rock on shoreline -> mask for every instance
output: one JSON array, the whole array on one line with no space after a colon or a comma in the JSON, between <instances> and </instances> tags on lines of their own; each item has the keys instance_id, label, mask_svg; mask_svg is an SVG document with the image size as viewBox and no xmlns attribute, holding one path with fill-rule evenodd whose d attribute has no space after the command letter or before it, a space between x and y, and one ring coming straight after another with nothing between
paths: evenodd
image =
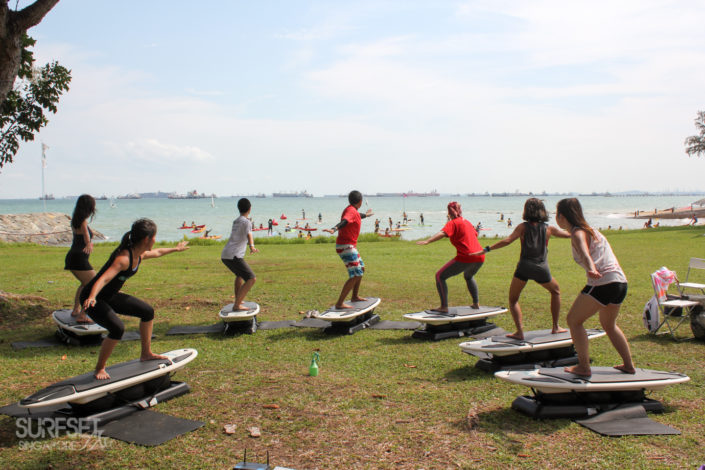
<instances>
[{"instance_id":1,"label":"rock on shoreline","mask_svg":"<svg viewBox=\"0 0 705 470\"><path fill-rule=\"evenodd\" d=\"M25 242L51 246L69 246L72 242L72 230L70 224L70 216L62 213L31 213L27 214L0 214L0 242L12 243L17 242ZM107 239L104 235L92 229L94 241Z\"/></svg>"}]
</instances>

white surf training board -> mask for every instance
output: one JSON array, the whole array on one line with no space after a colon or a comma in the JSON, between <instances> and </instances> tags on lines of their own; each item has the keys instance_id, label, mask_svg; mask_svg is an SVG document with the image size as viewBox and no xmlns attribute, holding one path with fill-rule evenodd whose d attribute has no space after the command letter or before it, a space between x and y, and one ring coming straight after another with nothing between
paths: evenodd
<instances>
[{"instance_id":1,"label":"white surf training board","mask_svg":"<svg viewBox=\"0 0 705 470\"><path fill-rule=\"evenodd\" d=\"M505 335L499 335L484 339L460 343L460 347L463 352L470 354L484 356L488 354L495 356L505 356L534 351L561 348L571 346L573 342L569 331L553 334L550 329L529 331L524 333L524 340L510 338ZM588 339L590 340L606 335L604 331L597 329L587 329Z\"/></svg>"},{"instance_id":2,"label":"white surf training board","mask_svg":"<svg viewBox=\"0 0 705 470\"><path fill-rule=\"evenodd\" d=\"M660 390L668 386L686 382L690 380L688 376L680 373L668 372L637 368L635 374L627 374L611 367L591 367L592 375L588 378L565 372L563 367L528 370L500 371L495 373L495 377L514 384L523 385L544 393L590 392L639 390Z\"/></svg>"},{"instance_id":3,"label":"white surf training board","mask_svg":"<svg viewBox=\"0 0 705 470\"><path fill-rule=\"evenodd\" d=\"M468 306L458 306L456 307L449 307L449 313L444 313L436 312L432 310L426 310L422 312L410 313L402 316L406 319L434 325L438 325L484 319L498 315L507 312L507 308L490 306L480 306L478 310Z\"/></svg>"},{"instance_id":4,"label":"white surf training board","mask_svg":"<svg viewBox=\"0 0 705 470\"><path fill-rule=\"evenodd\" d=\"M35 408L67 403L84 404L104 396L173 372L181 368L196 358L198 354L195 349L186 348L163 353L168 359L145 361L138 359L113 365L105 368L111 378L106 380L99 380L95 378L93 371L58 382L43 389L23 399L19 403L20 407Z\"/></svg>"},{"instance_id":5,"label":"white surf training board","mask_svg":"<svg viewBox=\"0 0 705 470\"><path fill-rule=\"evenodd\" d=\"M359 316L374 310L380 303L381 299L373 297L369 297L364 301L348 301L347 304L352 306L352 309L337 309L333 306L321 313L314 313L313 317L332 322L342 322L349 321Z\"/></svg>"},{"instance_id":6,"label":"white surf training board","mask_svg":"<svg viewBox=\"0 0 705 470\"><path fill-rule=\"evenodd\" d=\"M260 311L260 307L258 303L245 301L243 303L247 310L233 311L234 303L231 303L222 308L218 316L225 322L242 321L250 319L257 315Z\"/></svg>"},{"instance_id":7,"label":"white surf training board","mask_svg":"<svg viewBox=\"0 0 705 470\"><path fill-rule=\"evenodd\" d=\"M107 334L107 330L103 327L95 323L78 323L75 318L71 316L72 309L61 309L53 312L52 314L52 318L59 328L72 333L77 336L85 336Z\"/></svg>"}]
</instances>

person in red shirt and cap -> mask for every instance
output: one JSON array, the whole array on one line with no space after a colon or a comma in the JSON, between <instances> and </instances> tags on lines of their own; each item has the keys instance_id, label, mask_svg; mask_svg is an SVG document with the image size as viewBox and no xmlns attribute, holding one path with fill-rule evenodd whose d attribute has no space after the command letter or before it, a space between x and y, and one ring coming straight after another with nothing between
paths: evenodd
<instances>
[{"instance_id":1,"label":"person in red shirt and cap","mask_svg":"<svg viewBox=\"0 0 705 470\"><path fill-rule=\"evenodd\" d=\"M457 251L456 257L447 262L435 275L436 285L439 294L441 305L432 311L443 313L448 313L448 292L446 280L450 277L463 273L468 290L472 298L472 308L479 309L479 294L477 284L474 277L483 264L485 259L484 253L476 254L483 250L477 238L477 231L470 222L463 218L460 204L454 201L449 203L447 207L449 220L442 230L428 239L419 241L416 245L426 245L444 238L448 237Z\"/></svg>"}]
</instances>

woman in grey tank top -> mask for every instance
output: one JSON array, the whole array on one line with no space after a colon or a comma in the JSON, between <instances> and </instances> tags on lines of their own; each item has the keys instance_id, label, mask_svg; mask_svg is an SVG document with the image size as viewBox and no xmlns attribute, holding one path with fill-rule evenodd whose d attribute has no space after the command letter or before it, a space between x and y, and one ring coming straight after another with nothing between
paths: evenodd
<instances>
[{"instance_id":1,"label":"woman in grey tank top","mask_svg":"<svg viewBox=\"0 0 705 470\"><path fill-rule=\"evenodd\" d=\"M548 217L545 207L542 201L536 198L530 198L525 203L522 219L526 221L517 226L510 236L490 246L485 247L485 253L509 245L518 238L521 243L521 251L520 258L509 288L509 308L516 327L516 331L506 336L517 339L524 339L522 311L519 304L519 298L529 279L538 283L551 294L552 334L568 331L559 326L560 304L560 289L556 280L552 276L547 261L547 245L550 237L570 238L570 234L556 227L547 225Z\"/></svg>"}]
</instances>

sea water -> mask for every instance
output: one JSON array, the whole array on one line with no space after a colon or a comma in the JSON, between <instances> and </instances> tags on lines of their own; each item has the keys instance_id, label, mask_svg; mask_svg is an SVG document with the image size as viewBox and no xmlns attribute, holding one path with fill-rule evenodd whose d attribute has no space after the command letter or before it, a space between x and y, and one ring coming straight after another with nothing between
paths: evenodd
<instances>
[{"instance_id":1,"label":"sea water","mask_svg":"<svg viewBox=\"0 0 705 470\"><path fill-rule=\"evenodd\" d=\"M417 239L429 236L439 231L446 222L446 207L449 201L457 201L461 204L464 217L475 225L481 223L480 237L506 236L520 223L526 196L491 197L487 196L439 196L435 197L366 197L359 212L373 209L374 215L362 221L362 232L374 232L374 219L380 219L380 232L389 226L390 217L394 228L403 221L403 212L407 213L408 223L401 233L403 239ZM118 240L136 218L149 217L158 224L157 240L169 241L201 236L179 228L183 222L205 225L210 235L221 235L223 240L228 238L233 220L237 217L237 198L215 198L213 205L210 199L160 199L154 198L106 200L97 200L97 213L90 226L104 234L111 240ZM323 197L303 198L275 197L253 198L251 214L255 227L266 227L269 219L276 220L280 224L274 227L275 235L295 237L298 231L284 232L286 224L303 226L307 223L317 230L312 232L314 236L321 235L322 229L334 227L347 203L346 197ZM591 226L603 229L631 229L644 227L644 220L631 218L636 210L648 211L687 207L701 197L695 196L583 196L578 198L582 204L586 218ZM59 212L72 215L76 199L60 199L45 201L34 199L0 200L0 214L11 214L45 212ZM542 198L551 216L551 224L555 225L555 206L562 196L547 196ZM664 226L688 224L688 219L672 220L664 219L659 221ZM256 237L269 236L266 230L253 232ZM424 217L424 225L420 224L420 214ZM317 222L319 213L323 222ZM510 218L513 226L507 226Z\"/></svg>"}]
</instances>

